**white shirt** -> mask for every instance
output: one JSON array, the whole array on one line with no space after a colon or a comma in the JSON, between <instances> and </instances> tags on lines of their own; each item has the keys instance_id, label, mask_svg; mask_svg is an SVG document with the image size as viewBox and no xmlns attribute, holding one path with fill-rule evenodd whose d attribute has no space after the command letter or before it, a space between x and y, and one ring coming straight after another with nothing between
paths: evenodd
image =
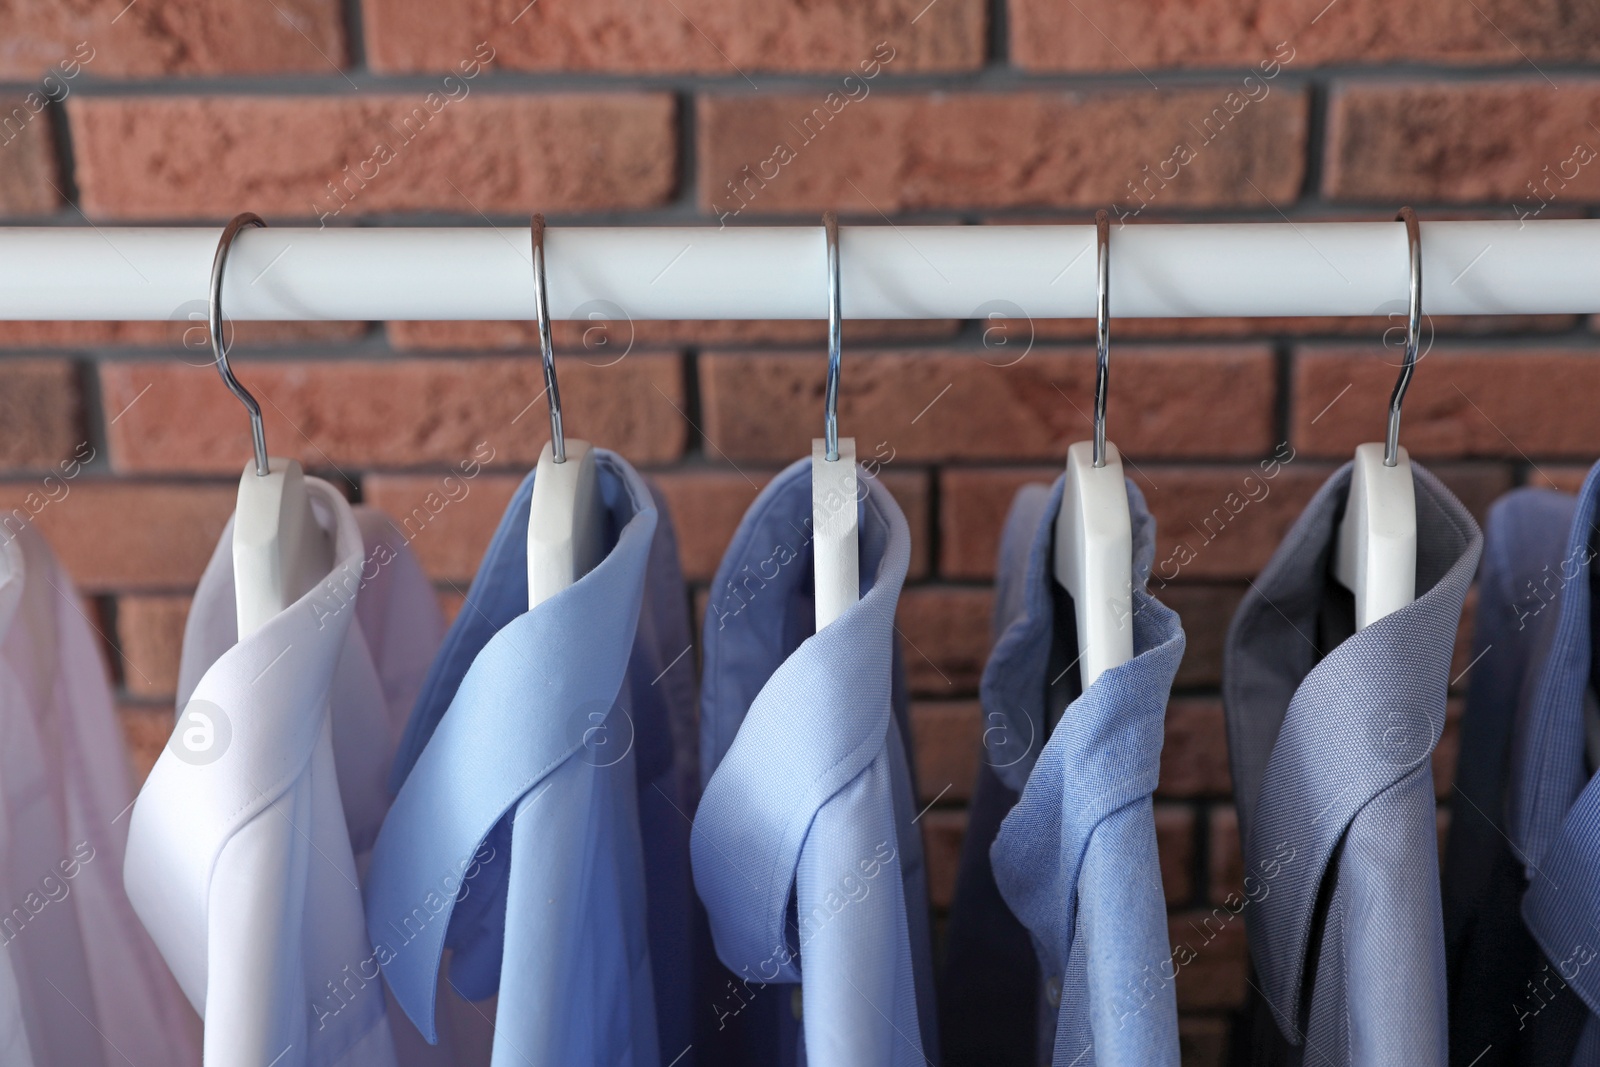
<instances>
[{"instance_id":1,"label":"white shirt","mask_svg":"<svg viewBox=\"0 0 1600 1067\"><path fill-rule=\"evenodd\" d=\"M196 1019L137 919L123 890L121 875L131 789L124 740L116 719L99 645L73 586L35 530L29 525L0 542L0 1063L8 1067L98 1067L128 1063L187 1067L200 1060Z\"/></svg>"},{"instance_id":2,"label":"white shirt","mask_svg":"<svg viewBox=\"0 0 1600 1067\"><path fill-rule=\"evenodd\" d=\"M186 627L178 723L133 809L126 872L129 896L195 1008L205 1017L205 1060L220 1067L393 1067L398 1062L375 957L365 929L356 856L369 848L388 804L384 781L406 707L443 627L416 563L381 516L360 520L336 489L317 478L305 479L317 521L332 535L335 563L326 580L252 634L236 639L230 523L200 583Z\"/></svg>"}]
</instances>

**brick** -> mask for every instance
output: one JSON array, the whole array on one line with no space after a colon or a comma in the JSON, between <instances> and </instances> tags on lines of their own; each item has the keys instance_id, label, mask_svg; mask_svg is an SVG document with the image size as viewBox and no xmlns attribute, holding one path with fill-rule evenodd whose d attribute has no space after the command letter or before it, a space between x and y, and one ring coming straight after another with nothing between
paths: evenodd
<instances>
[{"instance_id":1,"label":"brick","mask_svg":"<svg viewBox=\"0 0 1600 1067\"><path fill-rule=\"evenodd\" d=\"M1247 588L1244 584L1178 583L1161 591L1158 599L1178 613L1186 635L1186 648L1176 676L1175 687L1218 686L1221 680L1222 651L1228 626Z\"/></svg>"},{"instance_id":2,"label":"brick","mask_svg":"<svg viewBox=\"0 0 1600 1067\"><path fill-rule=\"evenodd\" d=\"M1251 578L1263 568L1295 519L1332 470L1327 464L1298 465L1291 449L1278 453L1283 459L1226 467L1129 466L1126 471L1140 487L1156 521L1157 545L1150 586L1157 594L1173 579ZM1047 483L1059 476L1059 468L951 468L941 472L941 573L947 577L976 578L993 576L1005 517L1017 490L1026 483Z\"/></svg>"},{"instance_id":3,"label":"brick","mask_svg":"<svg viewBox=\"0 0 1600 1067\"><path fill-rule=\"evenodd\" d=\"M634 347L693 345L699 347L769 344L793 346L805 344L827 345L826 321L796 320L637 320L606 318L603 311L586 321L557 321L552 324L553 341L559 353L582 347L590 360L608 359ZM393 321L386 324L390 345L403 350L539 350L536 321L506 321ZM937 340L952 337L961 329L959 320L844 320L841 333L845 344L894 341Z\"/></svg>"},{"instance_id":4,"label":"brick","mask_svg":"<svg viewBox=\"0 0 1600 1067\"><path fill-rule=\"evenodd\" d=\"M434 473L370 473L363 478L363 501L391 515L432 580L461 584L470 583L511 498L526 472L511 474L482 473L467 479L459 472ZM699 468L668 470L646 475L663 493L677 533L680 561L688 581L710 581L746 509L774 472ZM884 472L883 479L913 523L927 512L926 476L917 471ZM926 538L913 536L913 577L926 570ZM919 572L917 556L924 558Z\"/></svg>"},{"instance_id":5,"label":"brick","mask_svg":"<svg viewBox=\"0 0 1600 1067\"><path fill-rule=\"evenodd\" d=\"M206 330L204 298L199 298L175 321L9 321L0 323L0 348L87 348L162 347L196 365L211 359ZM369 330L366 322L309 322L233 321L227 332L229 355L243 355L254 349L314 342L338 342L356 340Z\"/></svg>"},{"instance_id":6,"label":"brick","mask_svg":"<svg viewBox=\"0 0 1600 1067\"><path fill-rule=\"evenodd\" d=\"M56 210L61 201L54 148L53 114L41 92L0 94L0 216L44 215Z\"/></svg>"},{"instance_id":7,"label":"brick","mask_svg":"<svg viewBox=\"0 0 1600 1067\"><path fill-rule=\"evenodd\" d=\"M1579 493L1591 467L1579 465L1543 464L1531 471L1528 477L1527 484L1574 494Z\"/></svg>"},{"instance_id":8,"label":"brick","mask_svg":"<svg viewBox=\"0 0 1600 1067\"><path fill-rule=\"evenodd\" d=\"M1174 949L1174 961L1180 965L1176 977L1178 1008L1183 1011L1232 1009L1243 1005L1247 991L1248 955L1244 916L1220 906L1211 910L1180 913L1169 917L1169 933Z\"/></svg>"},{"instance_id":9,"label":"brick","mask_svg":"<svg viewBox=\"0 0 1600 1067\"><path fill-rule=\"evenodd\" d=\"M1231 805L1219 805L1211 808L1208 814L1208 896L1211 903L1222 904L1231 894L1243 894L1244 865L1240 833L1236 809Z\"/></svg>"},{"instance_id":10,"label":"brick","mask_svg":"<svg viewBox=\"0 0 1600 1067\"><path fill-rule=\"evenodd\" d=\"M1600 363L1588 351L1532 348L1481 350L1437 346L1420 362L1404 403L1400 440L1415 459L1487 457L1508 459L1587 458L1600 451L1600 431L1585 401L1600 384ZM1389 395L1395 383L1394 353L1389 349L1309 346L1295 351L1291 395L1291 441L1308 456L1349 457L1358 443L1383 440ZM1561 382L1559 389L1527 387L1540 382Z\"/></svg>"},{"instance_id":11,"label":"brick","mask_svg":"<svg viewBox=\"0 0 1600 1067\"><path fill-rule=\"evenodd\" d=\"M1489 508L1496 500L1514 487L1512 468L1508 464L1475 462L1467 463L1435 462L1427 466L1461 502L1481 525Z\"/></svg>"},{"instance_id":12,"label":"brick","mask_svg":"<svg viewBox=\"0 0 1600 1067\"><path fill-rule=\"evenodd\" d=\"M67 102L83 209L92 216L116 220L228 217L246 205L269 219L327 218L411 211L437 211L467 214L613 210L657 206L671 197L676 181L675 102L666 94L460 95L456 103L436 92L410 95L311 97L71 97ZM584 151L551 151L549 146L583 144Z\"/></svg>"},{"instance_id":13,"label":"brick","mask_svg":"<svg viewBox=\"0 0 1600 1067\"><path fill-rule=\"evenodd\" d=\"M77 86L76 77L146 77L166 75L290 73L327 74L344 68L348 60L341 6L336 0L275 0L267 5L235 0L203 4L127 4L125 0L90 0L69 4L27 2L7 5L0 13L0 38L8 43L0 62L0 76L12 81L45 76L44 86L57 100Z\"/></svg>"},{"instance_id":14,"label":"brick","mask_svg":"<svg viewBox=\"0 0 1600 1067\"><path fill-rule=\"evenodd\" d=\"M157 706L142 704L125 703L118 706L117 715L128 750L132 788L136 791L140 789L170 737L175 723L175 711L171 705Z\"/></svg>"},{"instance_id":15,"label":"brick","mask_svg":"<svg viewBox=\"0 0 1600 1067\"><path fill-rule=\"evenodd\" d=\"M933 803L936 797L943 803L970 800L982 753L983 714L978 701L920 701L912 703L910 716L914 747L917 783L922 804Z\"/></svg>"},{"instance_id":16,"label":"brick","mask_svg":"<svg viewBox=\"0 0 1600 1067\"><path fill-rule=\"evenodd\" d=\"M6 428L0 440L0 467L14 469L46 469L75 458L83 459L89 446L83 430L80 394L75 366L63 359L16 359L0 361L0 425Z\"/></svg>"},{"instance_id":17,"label":"brick","mask_svg":"<svg viewBox=\"0 0 1600 1067\"><path fill-rule=\"evenodd\" d=\"M1049 485L1062 471L1056 466L1034 467L947 467L938 473L939 494L940 570L941 577L963 579L989 579L995 575L1002 531L1016 492L1029 483Z\"/></svg>"},{"instance_id":18,"label":"brick","mask_svg":"<svg viewBox=\"0 0 1600 1067\"><path fill-rule=\"evenodd\" d=\"M877 468L876 477L889 492L904 513L911 534L911 554L908 571L908 579L915 580L928 576L930 568L931 554L930 545L932 505L930 487L931 476L927 471L914 468L896 468L885 465Z\"/></svg>"},{"instance_id":19,"label":"brick","mask_svg":"<svg viewBox=\"0 0 1600 1067\"><path fill-rule=\"evenodd\" d=\"M122 686L132 695L139 698L173 700L176 694L184 628L190 604L188 596L165 595L143 596L121 596L117 601L116 634L120 646Z\"/></svg>"},{"instance_id":20,"label":"brick","mask_svg":"<svg viewBox=\"0 0 1600 1067\"><path fill-rule=\"evenodd\" d=\"M771 471L733 470L713 468L667 472L653 478L667 500L678 537L680 560L689 581L709 581L714 575L739 523L761 489L771 478Z\"/></svg>"},{"instance_id":21,"label":"brick","mask_svg":"<svg viewBox=\"0 0 1600 1067\"><path fill-rule=\"evenodd\" d=\"M1519 217L1535 217L1549 200L1573 205L1600 199L1600 167L1592 166L1599 143L1590 124L1600 122L1600 80L1565 80L1555 85L1537 77L1519 77L1513 80L1466 84L1444 82L1337 84L1329 97L1325 192L1333 199L1400 203L1409 200L1438 203L1508 202Z\"/></svg>"},{"instance_id":22,"label":"brick","mask_svg":"<svg viewBox=\"0 0 1600 1067\"><path fill-rule=\"evenodd\" d=\"M966 827L967 815L965 811L932 809L922 815L920 819L929 885L930 902L935 909L947 910L953 898L959 863L962 841Z\"/></svg>"},{"instance_id":23,"label":"brick","mask_svg":"<svg viewBox=\"0 0 1600 1067\"><path fill-rule=\"evenodd\" d=\"M993 597L991 589L944 586L914 586L906 589L900 600L898 624L909 688L913 694L944 698L958 697L976 693L990 647L989 626Z\"/></svg>"},{"instance_id":24,"label":"brick","mask_svg":"<svg viewBox=\"0 0 1600 1067\"><path fill-rule=\"evenodd\" d=\"M691 581L711 581L746 511L775 472L750 469L699 468L660 472L652 477L666 498L674 520L685 577ZM928 476L917 470L884 470L878 476L905 513L912 535L912 557L908 574L914 579L928 572Z\"/></svg>"},{"instance_id":25,"label":"brick","mask_svg":"<svg viewBox=\"0 0 1600 1067\"><path fill-rule=\"evenodd\" d=\"M456 466L474 459L490 466L530 468L549 435L539 362L505 357L234 364L242 381L261 400L272 454L298 458L310 468ZM122 413L108 428L113 464L118 471L159 471L235 474L249 458L248 423L243 409L224 391L213 370L169 362L114 362L100 366L101 386L107 416ZM687 432L682 361L674 354L636 355L616 367L593 367L569 358L557 363L567 435L617 450L639 465L669 462L682 454Z\"/></svg>"},{"instance_id":26,"label":"brick","mask_svg":"<svg viewBox=\"0 0 1600 1067\"><path fill-rule=\"evenodd\" d=\"M191 365L211 362L211 344L206 338L205 299L198 299L174 322L9 322L0 327L0 346L4 349L127 349L131 347L162 347ZM250 350L341 341L355 341L369 330L364 322L230 322L227 328L227 349L230 355Z\"/></svg>"},{"instance_id":27,"label":"brick","mask_svg":"<svg viewBox=\"0 0 1600 1067\"><path fill-rule=\"evenodd\" d=\"M986 19L982 0L946 0L924 11L924 0L888 0L870 5L833 0L818 4L792 0L750 6L719 0L683 0L664 6L627 4L626 0L590 0L581 4L532 4L512 18L513 9L484 0L454 5L447 19L425 0L364 0L362 6L369 61L379 72L449 71L486 41L492 42L495 66L508 70L696 73L744 77L754 91L761 84L749 76L765 72L847 72L858 76L837 90L859 95L880 71L975 70L985 61Z\"/></svg>"},{"instance_id":28,"label":"brick","mask_svg":"<svg viewBox=\"0 0 1600 1067\"><path fill-rule=\"evenodd\" d=\"M1156 804L1154 810L1154 819L1160 864L1160 872L1166 900L1169 905L1183 904L1191 899L1194 893L1193 872L1196 842L1195 837L1196 818L1192 806L1177 804Z\"/></svg>"},{"instance_id":29,"label":"brick","mask_svg":"<svg viewBox=\"0 0 1600 1067\"><path fill-rule=\"evenodd\" d=\"M1178 318L1127 319L1116 322L1115 337L1126 340L1161 340L1196 341L1233 339L1344 337L1379 339L1403 320L1403 311L1387 317L1356 316L1339 318L1299 317L1222 318L1206 319ZM1484 316L1429 316L1434 336L1472 336L1571 332L1579 323L1576 315ZM1083 319L1035 319L1036 335L1042 340L1093 340L1094 322Z\"/></svg>"},{"instance_id":30,"label":"brick","mask_svg":"<svg viewBox=\"0 0 1600 1067\"><path fill-rule=\"evenodd\" d=\"M1322 11L1283 4L1244 6L1213 0L1176 5L1154 0L1084 0L1065 10L1045 0L1019 0L1008 8L1011 60L1026 69L1045 71L1133 71L1144 69L1238 67L1258 75L1254 84L1237 83L1256 96L1275 87L1261 72L1282 73L1259 65L1275 59L1287 70L1337 63L1371 64L1389 62L1516 64L1532 58L1571 59L1600 57L1600 16L1587 6L1532 5L1510 0L1484 0L1474 13L1431 0L1347 0Z\"/></svg>"},{"instance_id":31,"label":"brick","mask_svg":"<svg viewBox=\"0 0 1600 1067\"><path fill-rule=\"evenodd\" d=\"M1230 85L1204 88L1151 91L960 93L877 95L831 113L821 95L702 96L698 104L699 205L722 220L744 213L845 211L870 215L937 209L1047 207L1097 207L1133 195L1168 208L1261 207L1262 196L1280 206L1296 199L1302 185L1307 127L1307 100L1303 92L1282 89L1232 118L1222 106ZM1214 107L1228 121L1203 128Z\"/></svg>"},{"instance_id":32,"label":"brick","mask_svg":"<svg viewBox=\"0 0 1600 1067\"><path fill-rule=\"evenodd\" d=\"M857 436L859 457L893 457L894 463L949 460L1064 461L1066 444L1090 437L1094 360L1090 349L1036 349L1020 362L1000 368L969 352L889 352L847 355L842 373L838 408L842 434ZM1266 346L1235 346L1225 348L1119 349L1109 419L1109 436L1132 461L1182 456L1248 457L1265 454L1273 446L1274 360ZM709 447L734 460L787 461L819 432L827 360L818 355L708 353L699 358L705 438Z\"/></svg>"},{"instance_id":33,"label":"brick","mask_svg":"<svg viewBox=\"0 0 1600 1067\"><path fill-rule=\"evenodd\" d=\"M9 521L31 517L83 592L95 593L106 591L169 591L191 589L203 570L234 507L236 492L234 485L205 485L152 482L120 483L81 477L48 485L41 481L11 481L0 484L0 513Z\"/></svg>"},{"instance_id":34,"label":"brick","mask_svg":"<svg viewBox=\"0 0 1600 1067\"><path fill-rule=\"evenodd\" d=\"M386 513L392 519L431 580L454 586L463 594L474 577L508 503L525 475L481 472L470 478L459 471L442 473L396 474L376 473L366 475L362 481L363 502Z\"/></svg>"},{"instance_id":35,"label":"brick","mask_svg":"<svg viewBox=\"0 0 1600 1067\"><path fill-rule=\"evenodd\" d=\"M1176 698L1168 705L1165 721L1165 736L1162 751L1158 795L1171 798L1232 797L1232 785L1224 713L1220 698Z\"/></svg>"},{"instance_id":36,"label":"brick","mask_svg":"<svg viewBox=\"0 0 1600 1067\"><path fill-rule=\"evenodd\" d=\"M1149 588L1159 596L1172 580L1252 578L1264 568L1283 538L1332 471L1326 464L1306 464L1286 445L1254 465L1225 468L1148 468L1131 472L1135 481L1140 484L1157 524L1157 546Z\"/></svg>"}]
</instances>

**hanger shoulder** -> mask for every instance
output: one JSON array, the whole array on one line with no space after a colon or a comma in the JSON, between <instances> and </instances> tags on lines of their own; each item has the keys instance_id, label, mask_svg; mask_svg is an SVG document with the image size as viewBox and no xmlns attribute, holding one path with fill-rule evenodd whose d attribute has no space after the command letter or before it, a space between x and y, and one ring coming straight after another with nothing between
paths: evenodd
<instances>
[{"instance_id":1,"label":"hanger shoulder","mask_svg":"<svg viewBox=\"0 0 1600 1067\"><path fill-rule=\"evenodd\" d=\"M315 522L301 464L296 460L271 457L268 475L257 475L254 464L247 465L240 479L232 542L238 633L241 639L287 608L324 578L332 566L333 547L328 534Z\"/></svg>"},{"instance_id":2,"label":"hanger shoulder","mask_svg":"<svg viewBox=\"0 0 1600 1067\"><path fill-rule=\"evenodd\" d=\"M859 555L858 482L854 439L841 437L838 441L838 460L826 460L826 445L822 438L813 439L812 459L814 574L816 628L819 632L859 600Z\"/></svg>"},{"instance_id":3,"label":"hanger shoulder","mask_svg":"<svg viewBox=\"0 0 1600 1067\"><path fill-rule=\"evenodd\" d=\"M1108 441L1104 467L1093 466L1093 443L1084 441L1069 447L1064 493L1054 529L1054 571L1057 581L1072 595L1077 625L1080 673L1085 689L1104 671L1132 659L1132 542L1131 517L1119 451Z\"/></svg>"},{"instance_id":4,"label":"hanger shoulder","mask_svg":"<svg viewBox=\"0 0 1600 1067\"><path fill-rule=\"evenodd\" d=\"M547 441L538 461L531 501L527 540L527 557L530 609L576 582L598 563L604 554L603 502L598 486L598 476L594 450L589 442L569 438L565 440L566 462L555 463L552 445Z\"/></svg>"},{"instance_id":5,"label":"hanger shoulder","mask_svg":"<svg viewBox=\"0 0 1600 1067\"><path fill-rule=\"evenodd\" d=\"M1406 449L1399 449L1395 467L1383 465L1384 445L1377 442L1357 446L1347 502L1337 537L1334 569L1336 579L1355 595L1356 623L1358 630L1413 601L1415 594L1417 530L1413 477Z\"/></svg>"}]
</instances>

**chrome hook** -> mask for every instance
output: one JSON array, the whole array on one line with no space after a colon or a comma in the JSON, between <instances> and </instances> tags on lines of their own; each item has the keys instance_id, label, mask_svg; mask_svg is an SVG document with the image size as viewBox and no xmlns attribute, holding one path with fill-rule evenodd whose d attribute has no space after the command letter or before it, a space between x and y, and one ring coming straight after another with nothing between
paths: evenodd
<instances>
[{"instance_id":1,"label":"chrome hook","mask_svg":"<svg viewBox=\"0 0 1600 1067\"><path fill-rule=\"evenodd\" d=\"M1410 383L1417 359L1420 334L1422 275L1420 228L1416 213L1407 205L1398 212L1395 220L1405 222L1409 256L1409 300L1405 351L1401 371L1391 396L1385 445L1384 465L1392 467L1398 463L1398 436L1402 402Z\"/></svg>"},{"instance_id":2,"label":"chrome hook","mask_svg":"<svg viewBox=\"0 0 1600 1067\"><path fill-rule=\"evenodd\" d=\"M228 222L221 234L212 265L208 305L208 321L209 335L215 361L225 385L246 408L250 416L256 472L261 477L269 474L269 460L265 441L262 411L256 399L235 377L229 364L224 343L221 307L221 294L225 265L232 244L240 230L247 226L265 227L267 223L254 213L245 212L237 215Z\"/></svg>"},{"instance_id":3,"label":"chrome hook","mask_svg":"<svg viewBox=\"0 0 1600 1067\"><path fill-rule=\"evenodd\" d=\"M837 408L841 365L842 331L840 265L837 213L829 211L823 217L826 241L828 280L829 321L828 334L829 361L825 392L825 417L824 436L826 461L831 462L839 460L838 439Z\"/></svg>"},{"instance_id":4,"label":"chrome hook","mask_svg":"<svg viewBox=\"0 0 1600 1067\"><path fill-rule=\"evenodd\" d=\"M1106 457L1106 412L1109 371L1109 215L1105 209L1096 212L1097 272L1096 299L1096 379L1094 399L1093 467L1104 468Z\"/></svg>"},{"instance_id":5,"label":"chrome hook","mask_svg":"<svg viewBox=\"0 0 1600 1067\"><path fill-rule=\"evenodd\" d=\"M544 249L545 219L541 213L532 216L532 256L536 311L551 428L552 458L554 463L564 463L566 459L561 403L555 368L550 314L547 299L545 253Z\"/></svg>"}]
</instances>

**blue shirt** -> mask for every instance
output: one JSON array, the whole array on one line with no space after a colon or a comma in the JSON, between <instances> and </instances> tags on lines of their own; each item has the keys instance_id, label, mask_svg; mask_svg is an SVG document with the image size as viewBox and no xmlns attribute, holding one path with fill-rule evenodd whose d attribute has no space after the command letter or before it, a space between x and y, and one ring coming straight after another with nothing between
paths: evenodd
<instances>
[{"instance_id":1,"label":"blue shirt","mask_svg":"<svg viewBox=\"0 0 1600 1067\"><path fill-rule=\"evenodd\" d=\"M1053 1063L1057 1065L1178 1065L1179 1054L1174 965L1168 938L1151 797L1157 781L1166 702L1185 644L1178 618L1144 590L1154 554L1154 523L1136 486L1127 487L1133 528L1133 659L1103 673L1086 691L1081 687L1073 604L1052 576L1052 546L1065 479L1050 486L1028 486L1019 492L1006 522L999 562L994 628L996 640L981 686L985 730L982 770L952 914L947 975L958 987L945 989L945 1031L965 1063ZM1030 932L1036 962L1020 959L1012 921Z\"/></svg>"},{"instance_id":2,"label":"blue shirt","mask_svg":"<svg viewBox=\"0 0 1600 1067\"><path fill-rule=\"evenodd\" d=\"M1586 751L1587 721L1593 718L1596 631L1592 624L1596 520L1600 515L1600 466L1591 470L1577 499L1566 549L1556 569L1562 583L1547 610L1555 613L1546 654L1537 669L1513 738L1508 822L1528 883L1521 905L1522 916L1550 969L1532 978L1555 987L1564 982L1587 1009L1572 1064L1600 1063L1600 865L1600 778L1594 775ZM1518 1004L1524 1016L1537 1005Z\"/></svg>"},{"instance_id":3,"label":"blue shirt","mask_svg":"<svg viewBox=\"0 0 1600 1067\"><path fill-rule=\"evenodd\" d=\"M423 690L395 764L397 795L375 846L366 892L368 927L389 985L413 1022L432 1039L436 977L444 947L454 949L449 979L470 1000L499 993L494 1062L669 1064L689 1047L694 994L693 918L687 866L688 816L694 805L692 656L688 656L688 611L670 522L643 479L618 455L596 449L599 483L607 517L607 554L586 576L529 611L525 541L534 476L514 496Z\"/></svg>"},{"instance_id":4,"label":"blue shirt","mask_svg":"<svg viewBox=\"0 0 1600 1067\"><path fill-rule=\"evenodd\" d=\"M693 828L693 878L709 915L718 955L729 972L717 1007L716 1062L737 1064L886 1065L917 1067L936 1059L926 887L896 654L894 612L910 558L910 536L904 517L884 487L861 473L860 534L861 600L819 633L813 633L810 458L791 465L763 490L745 517L717 572L705 621L701 718L702 770L709 778Z\"/></svg>"},{"instance_id":5,"label":"blue shirt","mask_svg":"<svg viewBox=\"0 0 1600 1067\"><path fill-rule=\"evenodd\" d=\"M1417 525L1415 600L1355 632L1353 596L1333 579L1330 563L1350 484L1351 464L1343 465L1318 491L1242 601L1229 630L1224 652L1223 691L1233 781L1244 854L1244 895L1233 913L1244 915L1255 970L1256 1062L1446 1067L1446 990L1431 757L1443 726L1451 657L1463 603L1481 552L1482 537L1469 512L1428 470L1412 463Z\"/></svg>"},{"instance_id":6,"label":"blue shirt","mask_svg":"<svg viewBox=\"0 0 1600 1067\"><path fill-rule=\"evenodd\" d=\"M1463 714L1450 829L1443 870L1443 912L1449 985L1451 1063L1463 1067L1478 1059L1478 1067L1534 1067L1538 1065L1594 1062L1594 1058L1574 1060L1573 1053L1590 1012L1559 973L1560 960L1547 959L1523 920L1521 906L1528 884L1527 857L1513 840L1509 815L1516 739L1533 719L1535 699L1568 589L1593 580L1584 564L1566 553L1577 501L1571 494L1526 487L1505 495L1488 512L1480 573L1469 685ZM1526 785L1530 768L1517 768L1516 779Z\"/></svg>"}]
</instances>

